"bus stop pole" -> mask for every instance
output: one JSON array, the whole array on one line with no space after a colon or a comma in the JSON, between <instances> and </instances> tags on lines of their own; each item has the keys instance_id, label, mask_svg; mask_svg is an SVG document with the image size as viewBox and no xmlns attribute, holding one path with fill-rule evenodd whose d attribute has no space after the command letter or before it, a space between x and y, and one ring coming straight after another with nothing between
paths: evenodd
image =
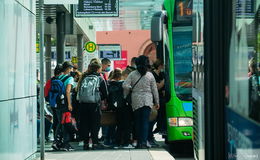
<instances>
[{"instance_id":1,"label":"bus stop pole","mask_svg":"<svg viewBox=\"0 0 260 160\"><path fill-rule=\"evenodd\" d=\"M41 130L40 135L41 139L40 140L40 154L41 160L44 160L45 158L45 154L44 156L45 150L45 127L44 108L44 56L43 58L44 54L44 0L39 0L39 32L40 38L39 42L40 46L40 132Z\"/></svg>"}]
</instances>

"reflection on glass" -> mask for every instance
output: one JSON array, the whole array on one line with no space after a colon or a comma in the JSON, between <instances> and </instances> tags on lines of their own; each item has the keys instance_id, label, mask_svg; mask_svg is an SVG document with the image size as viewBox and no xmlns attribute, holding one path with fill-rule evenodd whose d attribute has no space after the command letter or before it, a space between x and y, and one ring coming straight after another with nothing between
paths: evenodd
<instances>
[{"instance_id":1,"label":"reflection on glass","mask_svg":"<svg viewBox=\"0 0 260 160\"><path fill-rule=\"evenodd\" d=\"M174 50L174 55L175 75L175 85L176 95L182 100L191 100L192 88L192 31L188 29L182 29L185 27L181 27L181 29L178 29L174 28L173 36Z\"/></svg>"},{"instance_id":2,"label":"reflection on glass","mask_svg":"<svg viewBox=\"0 0 260 160\"><path fill-rule=\"evenodd\" d=\"M259 4L257 4L257 1L243 1L237 0L235 22L234 20L235 26L233 30L230 51L230 56L229 87L230 89L229 106L239 113L257 122L260 122L260 79L259 75L260 57L260 23L259 25L260 17Z\"/></svg>"}]
</instances>

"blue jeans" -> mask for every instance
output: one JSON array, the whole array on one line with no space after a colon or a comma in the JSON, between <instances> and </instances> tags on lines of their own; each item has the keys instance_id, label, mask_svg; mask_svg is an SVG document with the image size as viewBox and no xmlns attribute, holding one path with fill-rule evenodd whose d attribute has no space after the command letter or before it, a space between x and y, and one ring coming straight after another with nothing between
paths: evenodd
<instances>
[{"instance_id":1,"label":"blue jeans","mask_svg":"<svg viewBox=\"0 0 260 160\"><path fill-rule=\"evenodd\" d=\"M148 136L148 141L150 141L154 140L153 130L154 124L155 126L156 121L150 121L149 123Z\"/></svg>"},{"instance_id":2,"label":"blue jeans","mask_svg":"<svg viewBox=\"0 0 260 160\"><path fill-rule=\"evenodd\" d=\"M144 106L134 111L135 124L137 140L138 140L138 145L146 145L147 143L148 134L149 130L149 117L151 109L149 106Z\"/></svg>"}]
</instances>

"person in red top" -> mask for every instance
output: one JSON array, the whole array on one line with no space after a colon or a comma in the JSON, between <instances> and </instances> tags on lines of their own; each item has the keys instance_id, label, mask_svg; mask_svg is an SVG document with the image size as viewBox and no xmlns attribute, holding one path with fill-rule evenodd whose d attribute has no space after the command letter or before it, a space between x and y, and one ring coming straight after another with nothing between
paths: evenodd
<instances>
[{"instance_id":1,"label":"person in red top","mask_svg":"<svg viewBox=\"0 0 260 160\"><path fill-rule=\"evenodd\" d=\"M48 94L51 88L51 80L53 77L47 81L44 88L44 96L46 101L48 101L48 99L46 99L48 96ZM54 77L59 77L62 73L62 64L57 64L57 65L54 70Z\"/></svg>"},{"instance_id":2,"label":"person in red top","mask_svg":"<svg viewBox=\"0 0 260 160\"><path fill-rule=\"evenodd\" d=\"M62 70L63 70L62 64L57 64L57 65L54 70L54 76L46 82L44 89L44 94L46 102L48 101L48 95L51 88L51 80L55 77L57 78L58 77L62 74ZM59 132L59 136L55 134L58 134L57 130L58 122L58 116L55 108L51 108L53 113L53 123L52 127L54 132L53 131L54 137L54 142L57 142L58 141L57 137L61 137L60 133Z\"/></svg>"}]
</instances>

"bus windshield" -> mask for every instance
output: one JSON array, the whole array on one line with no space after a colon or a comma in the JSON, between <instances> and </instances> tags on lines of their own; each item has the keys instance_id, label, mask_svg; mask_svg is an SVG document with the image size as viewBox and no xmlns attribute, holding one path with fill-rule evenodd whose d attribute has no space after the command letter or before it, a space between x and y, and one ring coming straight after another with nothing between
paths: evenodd
<instances>
[{"instance_id":1,"label":"bus windshield","mask_svg":"<svg viewBox=\"0 0 260 160\"><path fill-rule=\"evenodd\" d=\"M178 98L185 101L189 101L192 100L192 27L174 27L173 30L173 41L174 51L173 49L174 57L174 61L175 83L174 81L175 91Z\"/></svg>"}]
</instances>

